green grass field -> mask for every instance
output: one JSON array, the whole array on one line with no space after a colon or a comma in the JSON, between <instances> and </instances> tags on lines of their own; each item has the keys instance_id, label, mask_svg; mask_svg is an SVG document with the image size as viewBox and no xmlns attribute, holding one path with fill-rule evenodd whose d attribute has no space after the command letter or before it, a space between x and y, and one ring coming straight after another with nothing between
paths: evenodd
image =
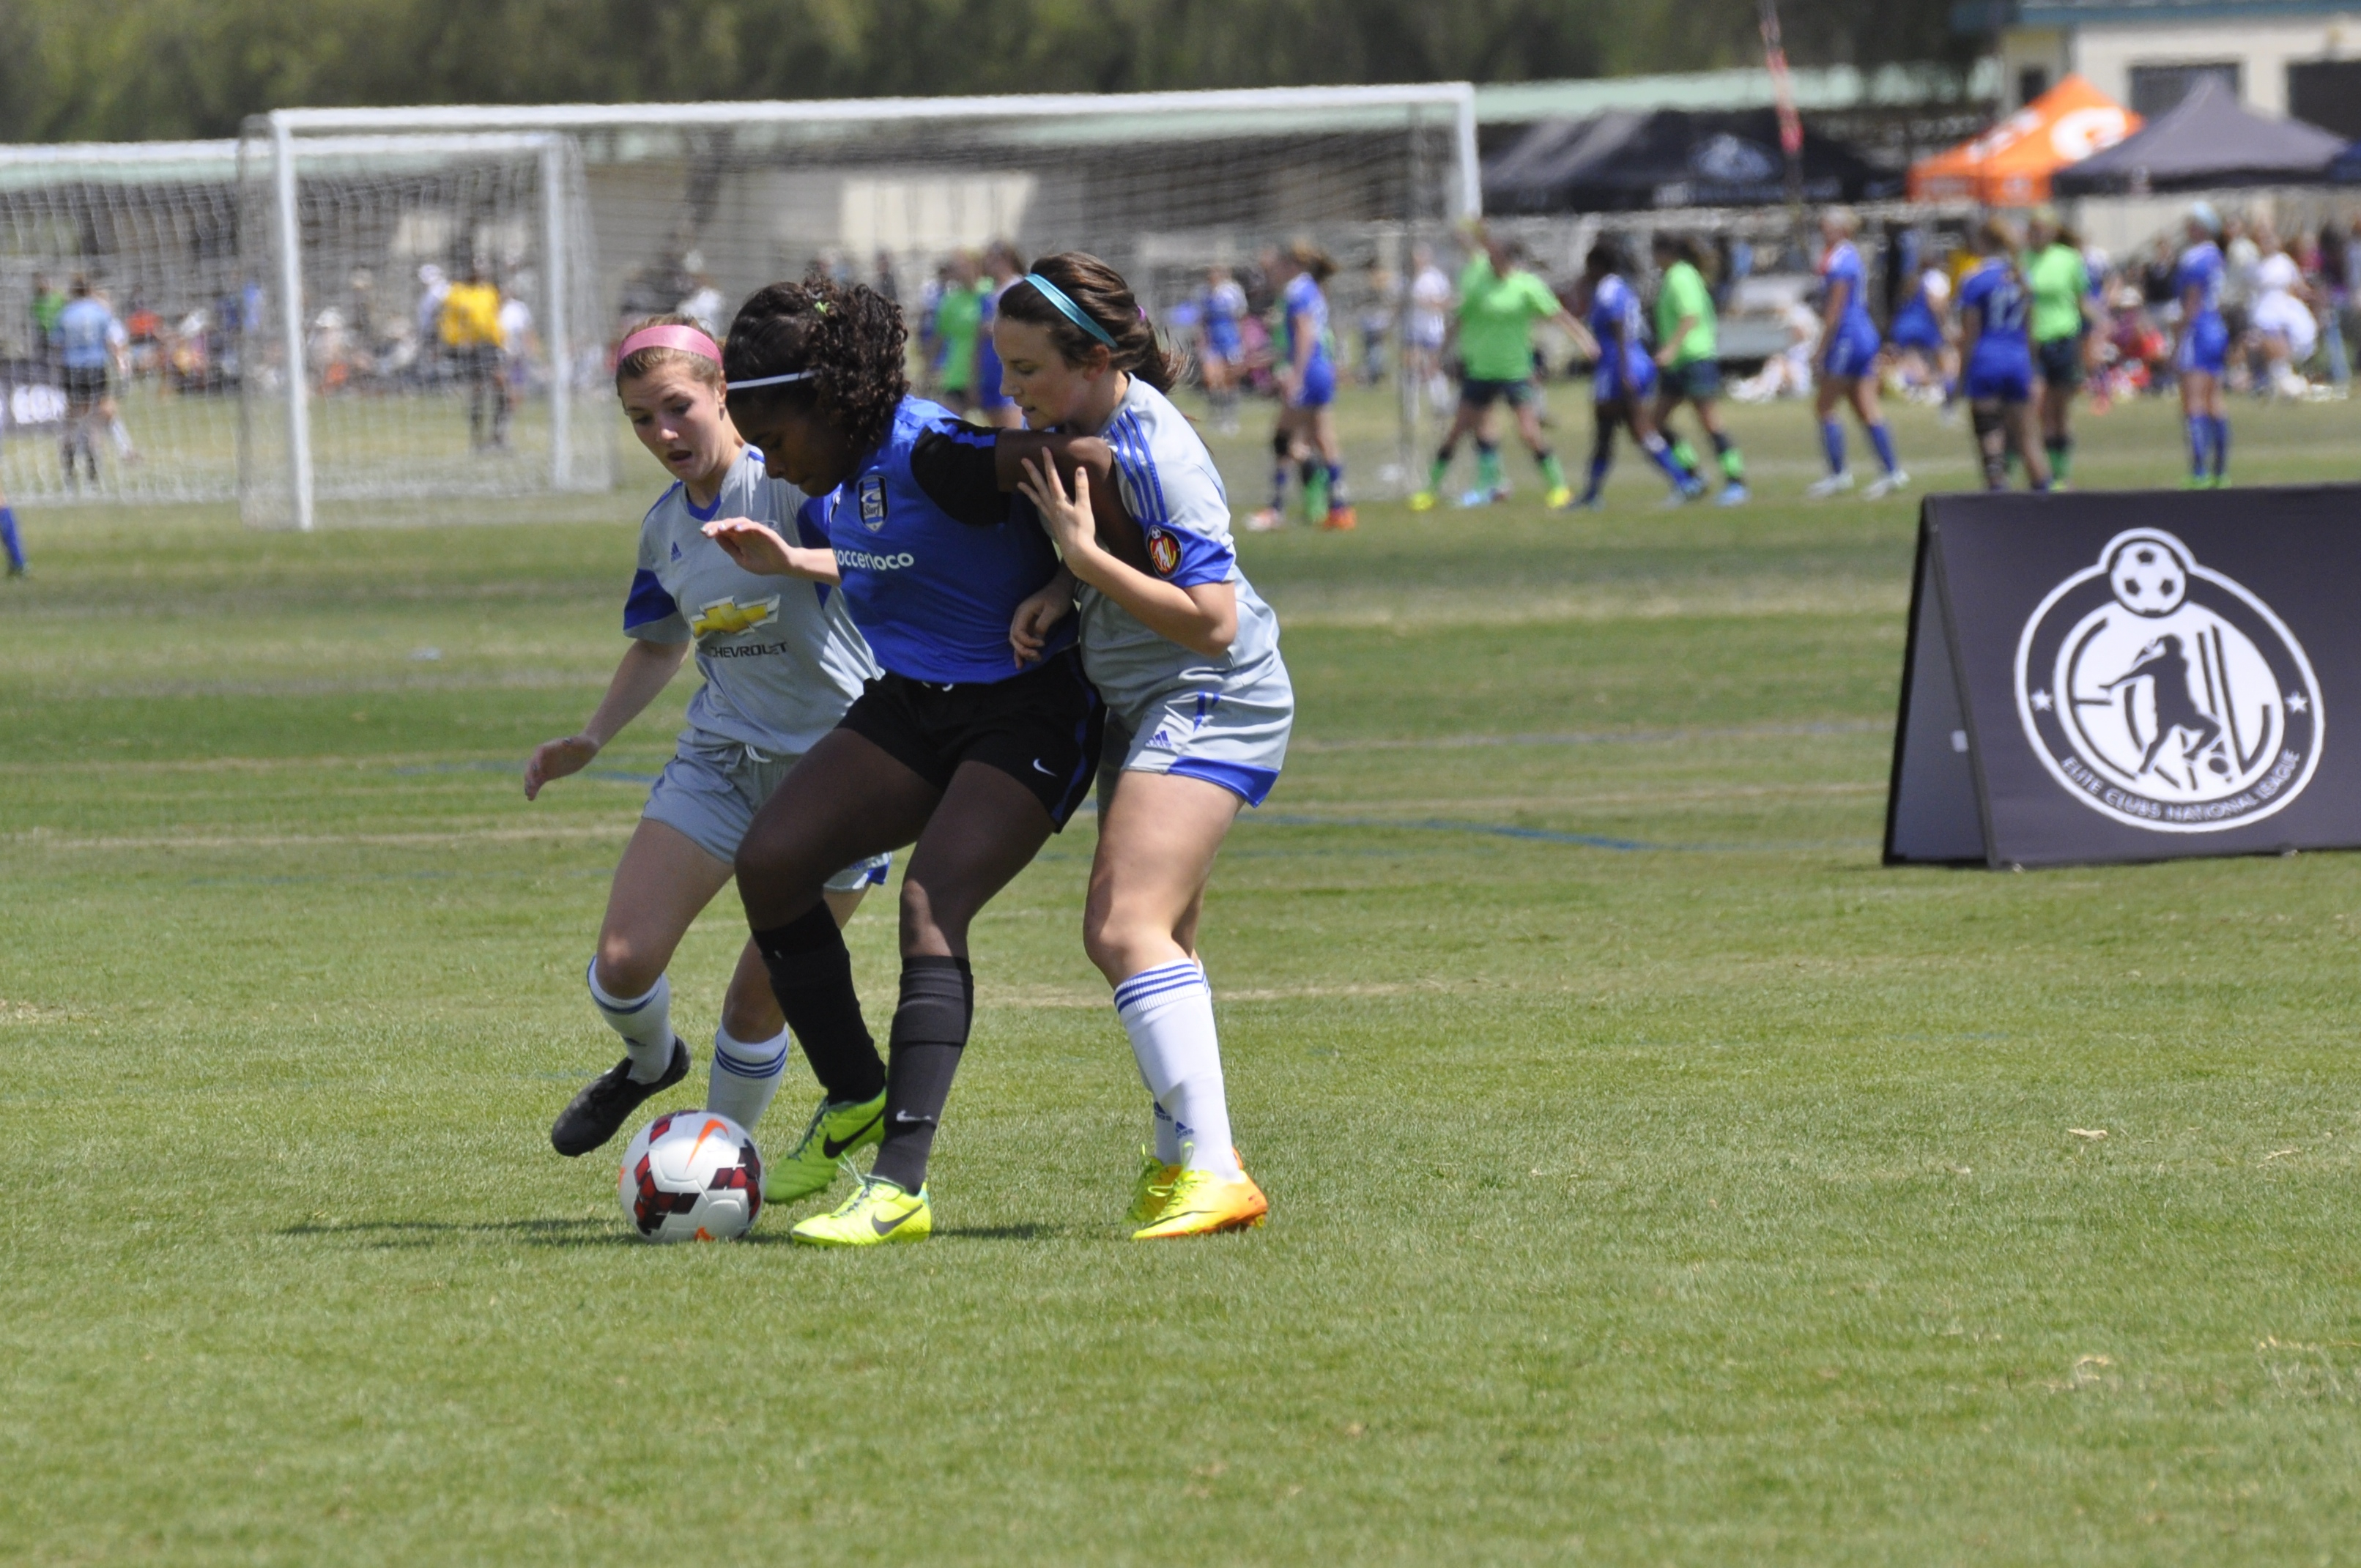
<instances>
[{"instance_id":1,"label":"green grass field","mask_svg":"<svg viewBox=\"0 0 2361 1568\"><path fill-rule=\"evenodd\" d=\"M0 1299L0 1560L12 1563L2350 1563L2361 1560L2360 878L2339 855L2019 874L1880 869L1877 856L1916 504L1795 501L1814 469L1808 416L1789 405L1740 413L1763 499L1745 510L1666 512L1631 454L1606 513L1549 517L1518 456L1519 502L1479 514L1367 505L1356 534L1249 536L1246 565L1281 615L1302 715L1279 792L1233 835L1207 913L1239 1138L1275 1209L1260 1233L1148 1248L1117 1224L1147 1118L1128 1052L1077 937L1090 819L1058 839L977 928L982 1010L935 1166L936 1240L855 1255L796 1250L774 1212L745 1245L651 1249L627 1231L606 1159L559 1160L544 1132L573 1086L617 1055L581 990L608 874L690 688L684 680L587 775L527 806L514 774L532 743L575 729L609 673L649 465L569 522L256 535L219 510L33 510L34 578L0 586L0 1132L13 1173ZM2240 479L2354 477L2356 414L2336 405L2237 413ZM2172 482L2174 416L2155 405L2085 421L2086 483ZM679 1022L701 1050L742 927L725 894L675 967ZM1896 423L1923 489L1968 482L1967 436L1909 411ZM873 1020L892 994L892 915L876 900L851 930ZM1257 439L1224 446L1240 509L1258 504ZM787 1133L808 1090L790 1087L765 1133Z\"/></svg>"}]
</instances>

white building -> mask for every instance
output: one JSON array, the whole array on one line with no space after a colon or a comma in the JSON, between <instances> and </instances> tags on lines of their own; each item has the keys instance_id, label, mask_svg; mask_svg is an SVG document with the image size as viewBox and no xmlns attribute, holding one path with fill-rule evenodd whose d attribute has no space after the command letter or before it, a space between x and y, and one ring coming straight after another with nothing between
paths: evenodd
<instances>
[{"instance_id":1,"label":"white building","mask_svg":"<svg viewBox=\"0 0 2361 1568\"><path fill-rule=\"evenodd\" d=\"M1954 22L1962 31L1995 33L2005 104L2014 109L2073 71L2138 113L2151 116L2176 104L2194 78L2220 76L2252 110L2309 121L2345 137L2361 138L2361 0L1971 0L1954 9Z\"/></svg>"}]
</instances>

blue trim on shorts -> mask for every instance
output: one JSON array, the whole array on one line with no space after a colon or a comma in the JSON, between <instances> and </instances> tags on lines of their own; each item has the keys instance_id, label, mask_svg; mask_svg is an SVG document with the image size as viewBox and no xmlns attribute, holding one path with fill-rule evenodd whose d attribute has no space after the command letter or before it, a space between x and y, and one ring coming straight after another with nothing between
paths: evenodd
<instances>
[{"instance_id":1,"label":"blue trim on shorts","mask_svg":"<svg viewBox=\"0 0 2361 1568\"><path fill-rule=\"evenodd\" d=\"M1279 777L1278 771L1203 759L1183 758L1175 761L1165 772L1172 775L1194 778L1218 785L1238 795L1249 806L1260 806Z\"/></svg>"}]
</instances>

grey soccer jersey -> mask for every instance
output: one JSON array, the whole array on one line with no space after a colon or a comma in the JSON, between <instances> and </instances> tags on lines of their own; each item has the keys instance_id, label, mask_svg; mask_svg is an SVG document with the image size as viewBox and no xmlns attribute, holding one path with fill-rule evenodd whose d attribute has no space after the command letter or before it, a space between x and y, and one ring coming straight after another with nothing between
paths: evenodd
<instances>
[{"instance_id":1,"label":"grey soccer jersey","mask_svg":"<svg viewBox=\"0 0 2361 1568\"><path fill-rule=\"evenodd\" d=\"M767 477L761 455L750 448L731 468L710 509L695 508L681 485L675 484L644 517L637 570L625 609L624 629L631 635L659 643L696 642L696 659L705 683L688 705L684 741L741 745L772 757L799 755L833 727L878 667L835 588L802 578L760 576L743 571L700 529L716 518L746 517L767 524L793 542L798 538L797 511L806 498L794 486Z\"/></svg>"},{"instance_id":2,"label":"grey soccer jersey","mask_svg":"<svg viewBox=\"0 0 2361 1568\"><path fill-rule=\"evenodd\" d=\"M1087 673L1109 706L1136 729L1160 695L1178 685L1218 690L1224 696L1254 695L1268 703L1291 705L1291 690L1279 653L1277 618L1237 568L1225 490L1210 454L1183 414L1162 394L1135 375L1123 402L1100 435L1112 446L1123 499L1146 535L1150 567L1159 577L1182 587L1226 581L1235 584L1238 620L1237 633L1226 655L1209 659L1158 634L1108 598L1085 585L1080 590L1082 653Z\"/></svg>"}]
</instances>

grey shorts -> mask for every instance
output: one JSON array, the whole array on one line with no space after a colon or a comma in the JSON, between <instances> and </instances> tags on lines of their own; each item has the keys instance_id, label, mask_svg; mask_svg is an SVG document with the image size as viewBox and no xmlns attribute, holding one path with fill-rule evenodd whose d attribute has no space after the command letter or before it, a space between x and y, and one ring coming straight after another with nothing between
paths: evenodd
<instances>
[{"instance_id":1,"label":"grey shorts","mask_svg":"<svg viewBox=\"0 0 2361 1568\"><path fill-rule=\"evenodd\" d=\"M1202 779L1231 791L1250 806L1259 806L1276 783L1284 760L1295 709L1291 687L1280 665L1271 676L1255 680L1238 691L1179 683L1158 693L1147 703L1129 712L1109 703L1097 789L1098 806L1104 813L1123 772L1159 773Z\"/></svg>"},{"instance_id":2,"label":"grey shorts","mask_svg":"<svg viewBox=\"0 0 2361 1568\"><path fill-rule=\"evenodd\" d=\"M731 862L756 812L798 760L799 756L767 756L738 744L715 745L684 740L653 787L642 817L676 829L718 861ZM884 883L892 856L881 855L849 867L826 883L829 891L850 892Z\"/></svg>"}]
</instances>

